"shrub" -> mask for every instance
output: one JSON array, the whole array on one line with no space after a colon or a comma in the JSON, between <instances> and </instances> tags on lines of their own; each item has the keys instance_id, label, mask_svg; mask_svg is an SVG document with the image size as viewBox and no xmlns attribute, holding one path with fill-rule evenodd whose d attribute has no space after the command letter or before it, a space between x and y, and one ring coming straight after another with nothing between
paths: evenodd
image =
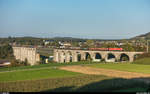
<instances>
[{"instance_id":1,"label":"shrub","mask_svg":"<svg viewBox=\"0 0 150 94\"><path fill-rule=\"evenodd\" d=\"M28 60L26 58L25 61L15 60L17 59L12 59L10 60L11 64L10 67L25 66L26 66L30 65L28 64Z\"/></svg>"},{"instance_id":2,"label":"shrub","mask_svg":"<svg viewBox=\"0 0 150 94\"><path fill-rule=\"evenodd\" d=\"M150 65L150 58L142 58L140 59L139 59L133 62L135 64L139 64Z\"/></svg>"},{"instance_id":3,"label":"shrub","mask_svg":"<svg viewBox=\"0 0 150 94\"><path fill-rule=\"evenodd\" d=\"M25 66L29 65L28 62L27 58L25 58L24 65Z\"/></svg>"},{"instance_id":4,"label":"shrub","mask_svg":"<svg viewBox=\"0 0 150 94\"><path fill-rule=\"evenodd\" d=\"M105 59L101 59L101 62L105 62Z\"/></svg>"},{"instance_id":5,"label":"shrub","mask_svg":"<svg viewBox=\"0 0 150 94\"><path fill-rule=\"evenodd\" d=\"M138 59L136 60L148 57L150 57L150 53L144 53L140 55L136 58Z\"/></svg>"},{"instance_id":6,"label":"shrub","mask_svg":"<svg viewBox=\"0 0 150 94\"><path fill-rule=\"evenodd\" d=\"M88 54L87 61L92 61L92 59Z\"/></svg>"},{"instance_id":7,"label":"shrub","mask_svg":"<svg viewBox=\"0 0 150 94\"><path fill-rule=\"evenodd\" d=\"M10 59L11 65L9 66L14 67L19 66L20 65L18 60L14 59L12 59L11 61Z\"/></svg>"},{"instance_id":8,"label":"shrub","mask_svg":"<svg viewBox=\"0 0 150 94\"><path fill-rule=\"evenodd\" d=\"M128 61L128 58L124 56L123 58L122 56L122 61Z\"/></svg>"}]
</instances>

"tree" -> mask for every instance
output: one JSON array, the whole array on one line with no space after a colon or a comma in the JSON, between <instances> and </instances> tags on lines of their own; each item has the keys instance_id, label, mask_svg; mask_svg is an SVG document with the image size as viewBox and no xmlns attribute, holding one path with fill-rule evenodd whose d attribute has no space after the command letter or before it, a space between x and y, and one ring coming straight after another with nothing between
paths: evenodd
<instances>
[{"instance_id":1,"label":"tree","mask_svg":"<svg viewBox=\"0 0 150 94\"><path fill-rule=\"evenodd\" d=\"M13 47L12 49L11 45L7 44L5 45L0 47L0 59L7 59L14 58L13 51Z\"/></svg>"},{"instance_id":2,"label":"tree","mask_svg":"<svg viewBox=\"0 0 150 94\"><path fill-rule=\"evenodd\" d=\"M138 60L139 59L146 58L150 58L150 51L149 53L145 53L138 55L136 59Z\"/></svg>"},{"instance_id":3,"label":"tree","mask_svg":"<svg viewBox=\"0 0 150 94\"><path fill-rule=\"evenodd\" d=\"M128 61L128 59L125 55L123 58L122 56L122 61Z\"/></svg>"},{"instance_id":4,"label":"tree","mask_svg":"<svg viewBox=\"0 0 150 94\"><path fill-rule=\"evenodd\" d=\"M10 35L8 38L10 41L12 39Z\"/></svg>"},{"instance_id":5,"label":"tree","mask_svg":"<svg viewBox=\"0 0 150 94\"><path fill-rule=\"evenodd\" d=\"M128 43L124 44L126 45L120 46L126 51L135 51L134 47L130 44Z\"/></svg>"},{"instance_id":6,"label":"tree","mask_svg":"<svg viewBox=\"0 0 150 94\"><path fill-rule=\"evenodd\" d=\"M92 57L91 59L90 55L87 56L87 61L92 61Z\"/></svg>"},{"instance_id":7,"label":"tree","mask_svg":"<svg viewBox=\"0 0 150 94\"><path fill-rule=\"evenodd\" d=\"M128 43L128 41L124 39L119 42L125 43Z\"/></svg>"},{"instance_id":8,"label":"tree","mask_svg":"<svg viewBox=\"0 0 150 94\"><path fill-rule=\"evenodd\" d=\"M26 67L28 65L28 61L26 57L25 59L24 64Z\"/></svg>"},{"instance_id":9,"label":"tree","mask_svg":"<svg viewBox=\"0 0 150 94\"><path fill-rule=\"evenodd\" d=\"M79 45L78 42L72 42L72 45L76 47L80 46Z\"/></svg>"},{"instance_id":10,"label":"tree","mask_svg":"<svg viewBox=\"0 0 150 94\"><path fill-rule=\"evenodd\" d=\"M14 67L19 66L19 61L15 60L17 59L12 59L11 61L10 59L11 65L9 66Z\"/></svg>"},{"instance_id":11,"label":"tree","mask_svg":"<svg viewBox=\"0 0 150 94\"><path fill-rule=\"evenodd\" d=\"M88 48L94 47L94 41L92 40L88 40L87 39L86 44Z\"/></svg>"}]
</instances>

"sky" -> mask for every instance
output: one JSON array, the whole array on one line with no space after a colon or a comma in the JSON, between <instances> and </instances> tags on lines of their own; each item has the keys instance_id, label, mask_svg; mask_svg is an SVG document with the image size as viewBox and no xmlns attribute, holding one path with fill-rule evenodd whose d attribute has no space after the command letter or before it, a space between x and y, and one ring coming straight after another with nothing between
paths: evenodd
<instances>
[{"instance_id":1,"label":"sky","mask_svg":"<svg viewBox=\"0 0 150 94\"><path fill-rule=\"evenodd\" d=\"M58 37L72 37L78 38L101 39L119 39L130 38L138 35L143 34L150 32L150 0L0 0L0 37L9 37L7 36L16 37L20 37L27 36L47 38Z\"/></svg>"}]
</instances>

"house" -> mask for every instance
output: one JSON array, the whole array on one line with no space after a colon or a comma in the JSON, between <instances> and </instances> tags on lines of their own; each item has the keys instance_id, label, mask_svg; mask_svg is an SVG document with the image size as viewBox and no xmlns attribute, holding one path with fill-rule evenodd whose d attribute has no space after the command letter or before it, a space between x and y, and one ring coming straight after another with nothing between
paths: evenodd
<instances>
[{"instance_id":1,"label":"house","mask_svg":"<svg viewBox=\"0 0 150 94\"><path fill-rule=\"evenodd\" d=\"M67 48L71 47L71 44L69 43L63 43L59 41L60 48Z\"/></svg>"}]
</instances>

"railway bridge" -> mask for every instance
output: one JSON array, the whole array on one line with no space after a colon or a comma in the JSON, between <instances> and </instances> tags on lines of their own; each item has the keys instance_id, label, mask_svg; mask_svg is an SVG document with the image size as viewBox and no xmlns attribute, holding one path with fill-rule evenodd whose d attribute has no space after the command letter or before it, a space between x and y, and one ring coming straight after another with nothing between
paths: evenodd
<instances>
[{"instance_id":1,"label":"railway bridge","mask_svg":"<svg viewBox=\"0 0 150 94\"><path fill-rule=\"evenodd\" d=\"M63 63L66 62L77 62L83 60L91 60L95 62L101 61L112 62L120 62L124 61L133 62L135 59L139 54L143 54L145 52L135 52L119 51L106 51L90 50L81 50L65 49L54 49L54 61L57 62Z\"/></svg>"}]
</instances>

